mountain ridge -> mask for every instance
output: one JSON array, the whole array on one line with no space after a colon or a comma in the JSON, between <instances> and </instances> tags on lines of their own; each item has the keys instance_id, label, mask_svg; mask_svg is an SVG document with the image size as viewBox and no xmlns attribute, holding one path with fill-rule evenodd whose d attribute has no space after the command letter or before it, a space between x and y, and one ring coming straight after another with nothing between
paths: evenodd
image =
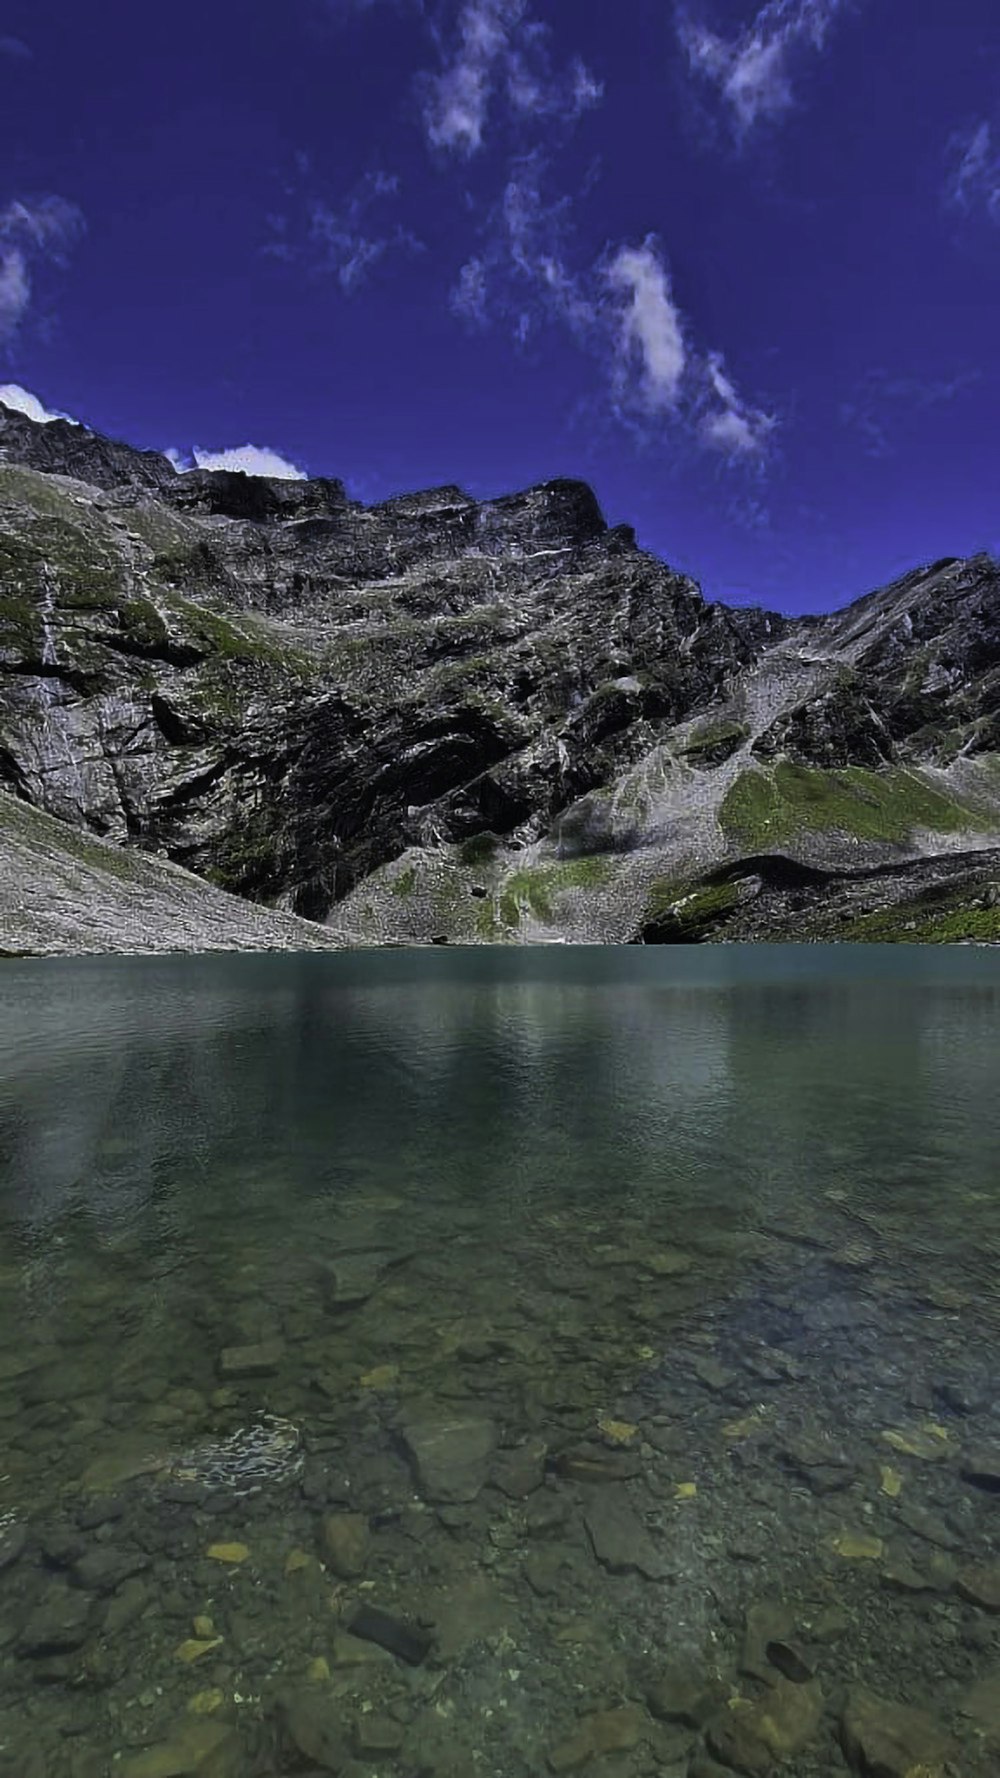
<instances>
[{"instance_id":1,"label":"mountain ridge","mask_svg":"<svg viewBox=\"0 0 1000 1778\"><path fill-rule=\"evenodd\" d=\"M824 936L844 873L912 865L965 856L965 899L984 895L983 870L1000 842L1000 568L987 554L937 560L826 614L795 616L706 600L696 582L639 548L629 525L609 527L588 484L563 478L481 502L452 485L362 505L336 479L288 480L191 469L63 421L41 423L0 405L0 788L79 829L166 858L231 893L313 921L342 943L684 940L744 931L751 901L761 917L776 893L756 872L713 880L748 857L782 857L826 877L805 895L820 930L796 907L796 936ZM970 905L963 916L978 937L988 911ZM853 935L841 908L832 937Z\"/></svg>"}]
</instances>

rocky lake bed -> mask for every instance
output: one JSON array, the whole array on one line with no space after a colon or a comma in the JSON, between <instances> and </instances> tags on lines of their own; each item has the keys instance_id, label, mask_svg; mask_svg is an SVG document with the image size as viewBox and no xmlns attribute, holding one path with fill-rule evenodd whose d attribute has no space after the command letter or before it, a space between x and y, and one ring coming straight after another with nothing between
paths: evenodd
<instances>
[{"instance_id":1,"label":"rocky lake bed","mask_svg":"<svg viewBox=\"0 0 1000 1778\"><path fill-rule=\"evenodd\" d=\"M993 1778L1000 1760L1000 1238L992 1068L996 967L992 953L887 950L875 981L843 953L749 948L520 954L517 966L451 953L10 963L0 1041L0 1773L26 1778L528 1778L581 1771L589 1778Z\"/></svg>"},{"instance_id":2,"label":"rocky lake bed","mask_svg":"<svg viewBox=\"0 0 1000 1778\"><path fill-rule=\"evenodd\" d=\"M1000 1423L982 1299L962 1273L917 1268L834 1193L805 1230L700 1233L681 1250L651 1227L565 1217L498 1254L469 1227L442 1246L400 1243L392 1198L348 1208L325 1258L279 1279L234 1243L223 1293L202 1294L195 1271L171 1304L185 1331L167 1351L143 1329L143 1269L128 1252L74 1269L56 1316L25 1321L0 1354L5 1470L0 1497L0 1769L29 1778L136 1778L325 1771L393 1777L560 1772L719 1778L722 1773L983 1775L994 1772L1000 1744Z\"/></svg>"}]
</instances>

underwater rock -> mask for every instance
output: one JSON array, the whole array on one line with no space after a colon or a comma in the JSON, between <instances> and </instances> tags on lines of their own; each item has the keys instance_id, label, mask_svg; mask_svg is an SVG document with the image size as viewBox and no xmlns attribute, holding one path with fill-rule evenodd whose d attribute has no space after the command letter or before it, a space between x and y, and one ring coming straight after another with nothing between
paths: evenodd
<instances>
[{"instance_id":1,"label":"underwater rock","mask_svg":"<svg viewBox=\"0 0 1000 1778\"><path fill-rule=\"evenodd\" d=\"M584 1522L596 1559L613 1574L635 1572L650 1580L663 1579L671 1573L671 1565L657 1548L633 1508L624 1490L605 1489L584 1511Z\"/></svg>"},{"instance_id":2,"label":"underwater rock","mask_svg":"<svg viewBox=\"0 0 1000 1778\"><path fill-rule=\"evenodd\" d=\"M497 1429L492 1421L478 1416L462 1414L446 1415L430 1410L425 1415L417 1411L404 1421L400 1430L419 1485L428 1500L449 1504L457 1504L474 1500L486 1482L489 1462L497 1443Z\"/></svg>"},{"instance_id":3,"label":"underwater rock","mask_svg":"<svg viewBox=\"0 0 1000 1778\"><path fill-rule=\"evenodd\" d=\"M337 1577L347 1580L357 1578L364 1573L370 1550L370 1536L367 1518L362 1513L328 1513L323 1520L322 1533L324 1555L328 1566Z\"/></svg>"},{"instance_id":4,"label":"underwater rock","mask_svg":"<svg viewBox=\"0 0 1000 1778\"><path fill-rule=\"evenodd\" d=\"M867 1778L911 1778L914 1771L935 1773L954 1757L956 1749L953 1739L924 1710L885 1699L857 1687L849 1696L839 1724L841 1744L852 1767Z\"/></svg>"},{"instance_id":5,"label":"underwater rock","mask_svg":"<svg viewBox=\"0 0 1000 1778\"><path fill-rule=\"evenodd\" d=\"M52 1586L34 1608L20 1632L16 1645L18 1653L29 1656L55 1655L72 1652L80 1647L86 1639L91 1622L92 1602L85 1592L65 1586Z\"/></svg>"},{"instance_id":6,"label":"underwater rock","mask_svg":"<svg viewBox=\"0 0 1000 1778\"><path fill-rule=\"evenodd\" d=\"M219 1359L219 1374L226 1381L231 1381L271 1376L279 1370L284 1354L284 1342L278 1338L253 1344L229 1347L223 1350Z\"/></svg>"},{"instance_id":7,"label":"underwater rock","mask_svg":"<svg viewBox=\"0 0 1000 1778\"><path fill-rule=\"evenodd\" d=\"M347 1627L351 1635L374 1643L410 1665L421 1665L434 1645L434 1635L424 1628L406 1622L383 1610L367 1604L360 1607L349 1620Z\"/></svg>"}]
</instances>

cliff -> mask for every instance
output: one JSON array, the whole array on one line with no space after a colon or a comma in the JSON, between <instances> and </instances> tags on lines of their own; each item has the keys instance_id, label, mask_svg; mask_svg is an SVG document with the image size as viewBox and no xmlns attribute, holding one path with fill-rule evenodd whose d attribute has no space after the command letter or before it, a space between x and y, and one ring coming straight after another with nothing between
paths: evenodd
<instances>
[{"instance_id":1,"label":"cliff","mask_svg":"<svg viewBox=\"0 0 1000 1778\"><path fill-rule=\"evenodd\" d=\"M827 617L798 618L705 602L696 583L639 549L628 526L609 528L589 487L564 479L484 502L450 486L363 506L336 480L287 481L192 470L61 421L40 425L0 406L0 788L80 833L178 865L215 889L324 926L317 942L699 939L708 936L992 937L997 914L981 904L1000 856L1000 568L986 556L935 562ZM283 940L316 930L290 921Z\"/></svg>"}]
</instances>

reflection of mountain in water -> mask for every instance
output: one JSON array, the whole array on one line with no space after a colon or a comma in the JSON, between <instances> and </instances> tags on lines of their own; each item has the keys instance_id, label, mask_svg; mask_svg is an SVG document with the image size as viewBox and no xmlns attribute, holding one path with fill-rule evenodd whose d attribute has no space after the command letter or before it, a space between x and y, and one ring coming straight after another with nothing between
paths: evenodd
<instances>
[{"instance_id":1,"label":"reflection of mountain in water","mask_svg":"<svg viewBox=\"0 0 1000 1778\"><path fill-rule=\"evenodd\" d=\"M16 1029L0 1030L4 1061L0 1116L6 1218L27 1231L55 1225L70 1210L84 1217L99 1241L130 1236L153 1244L204 1229L211 1220L276 1220L276 1235L308 1222L317 1205L357 1191L390 1191L406 1204L470 1209L515 1223L562 1201L663 1209L678 1239L701 1220L777 1221L838 1185L890 1215L914 1208L933 1220L950 1194L987 1185L997 1132L989 1110L997 986L915 989L901 952L894 979L859 981L794 975L741 981L733 951L694 954L697 972L674 953L551 953L533 969L527 956L333 958L211 959L59 966L26 975Z\"/></svg>"}]
</instances>

